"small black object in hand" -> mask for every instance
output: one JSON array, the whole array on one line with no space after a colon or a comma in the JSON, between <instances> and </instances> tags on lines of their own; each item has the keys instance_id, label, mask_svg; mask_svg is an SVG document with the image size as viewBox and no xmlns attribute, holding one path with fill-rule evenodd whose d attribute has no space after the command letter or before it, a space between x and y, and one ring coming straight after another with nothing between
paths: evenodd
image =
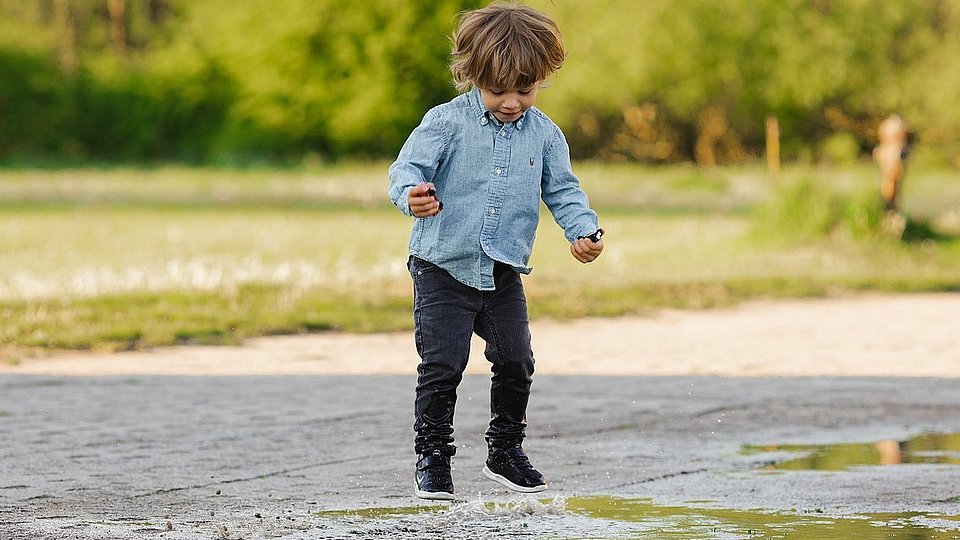
<instances>
[{"instance_id":1,"label":"small black object in hand","mask_svg":"<svg viewBox=\"0 0 960 540\"><path fill-rule=\"evenodd\" d=\"M605 233L605 232L602 228L597 230L589 235L577 237L580 238L587 238L591 240L591 241L595 243L599 242Z\"/></svg>"},{"instance_id":2,"label":"small black object in hand","mask_svg":"<svg viewBox=\"0 0 960 540\"><path fill-rule=\"evenodd\" d=\"M435 199L439 203L438 212L443 210L443 204L439 199L436 194L436 193L435 189L431 188L427 190L427 194Z\"/></svg>"}]
</instances>

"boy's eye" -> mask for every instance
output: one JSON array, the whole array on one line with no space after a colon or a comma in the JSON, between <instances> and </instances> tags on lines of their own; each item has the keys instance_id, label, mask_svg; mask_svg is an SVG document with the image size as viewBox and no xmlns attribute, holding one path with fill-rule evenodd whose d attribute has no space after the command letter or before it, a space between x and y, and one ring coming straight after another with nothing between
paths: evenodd
<instances>
[{"instance_id":1,"label":"boy's eye","mask_svg":"<svg viewBox=\"0 0 960 540\"><path fill-rule=\"evenodd\" d=\"M533 92L535 88L531 87L532 88L518 89L509 89L511 90L503 89L495 89L491 88L487 90L493 95L500 96L509 92L515 92L521 95L525 96L529 95Z\"/></svg>"}]
</instances>

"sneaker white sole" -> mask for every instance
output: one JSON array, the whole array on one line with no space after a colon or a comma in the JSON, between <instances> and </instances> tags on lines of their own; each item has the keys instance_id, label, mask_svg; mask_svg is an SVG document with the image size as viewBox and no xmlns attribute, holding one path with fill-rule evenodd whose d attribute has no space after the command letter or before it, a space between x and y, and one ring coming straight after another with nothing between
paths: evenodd
<instances>
[{"instance_id":1,"label":"sneaker white sole","mask_svg":"<svg viewBox=\"0 0 960 540\"><path fill-rule=\"evenodd\" d=\"M526 487L515 484L503 476L495 473L486 466L484 466L482 473L488 478L499 483L504 486L513 491L523 493L535 493L544 491L548 488L546 484L538 486Z\"/></svg>"},{"instance_id":2,"label":"sneaker white sole","mask_svg":"<svg viewBox=\"0 0 960 540\"><path fill-rule=\"evenodd\" d=\"M453 493L443 492L435 492L421 491L415 482L415 492L417 497L422 499L431 500L455 500L455 497Z\"/></svg>"}]
</instances>

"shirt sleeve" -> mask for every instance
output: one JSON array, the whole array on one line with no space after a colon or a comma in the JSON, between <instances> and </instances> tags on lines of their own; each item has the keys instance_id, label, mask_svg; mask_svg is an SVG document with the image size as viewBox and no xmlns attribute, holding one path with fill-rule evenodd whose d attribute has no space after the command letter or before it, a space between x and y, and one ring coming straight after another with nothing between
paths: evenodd
<instances>
[{"instance_id":1,"label":"shirt sleeve","mask_svg":"<svg viewBox=\"0 0 960 540\"><path fill-rule=\"evenodd\" d=\"M412 215L407 198L409 190L422 182L432 181L443 159L447 145L446 131L440 115L436 109L432 109L425 115L420 124L410 135L402 147L396 160L389 168L389 186L388 195L394 204L406 215Z\"/></svg>"},{"instance_id":2,"label":"shirt sleeve","mask_svg":"<svg viewBox=\"0 0 960 540\"><path fill-rule=\"evenodd\" d=\"M541 196L556 222L564 231L565 238L572 243L579 237L590 235L599 228L598 217L594 211L590 209L588 197L581 187L578 179L573 172L566 140L559 128L555 128L554 136L544 155L541 185Z\"/></svg>"}]
</instances>

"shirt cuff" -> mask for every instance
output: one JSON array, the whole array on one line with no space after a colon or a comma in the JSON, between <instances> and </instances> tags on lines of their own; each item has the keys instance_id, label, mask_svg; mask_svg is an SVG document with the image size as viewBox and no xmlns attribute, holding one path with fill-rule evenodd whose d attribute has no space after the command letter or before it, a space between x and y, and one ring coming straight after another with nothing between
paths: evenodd
<instances>
[{"instance_id":1,"label":"shirt cuff","mask_svg":"<svg viewBox=\"0 0 960 540\"><path fill-rule=\"evenodd\" d=\"M591 225L586 225L578 227L577 230L581 232L567 235L567 231L565 231L565 235L570 243L574 243L577 239L585 237L594 233L600 228L598 223Z\"/></svg>"},{"instance_id":2,"label":"shirt cuff","mask_svg":"<svg viewBox=\"0 0 960 540\"><path fill-rule=\"evenodd\" d=\"M394 200L395 204L402 213L408 216L413 216L409 206L408 197L409 191L413 187L407 187L401 191L398 198Z\"/></svg>"}]
</instances>

